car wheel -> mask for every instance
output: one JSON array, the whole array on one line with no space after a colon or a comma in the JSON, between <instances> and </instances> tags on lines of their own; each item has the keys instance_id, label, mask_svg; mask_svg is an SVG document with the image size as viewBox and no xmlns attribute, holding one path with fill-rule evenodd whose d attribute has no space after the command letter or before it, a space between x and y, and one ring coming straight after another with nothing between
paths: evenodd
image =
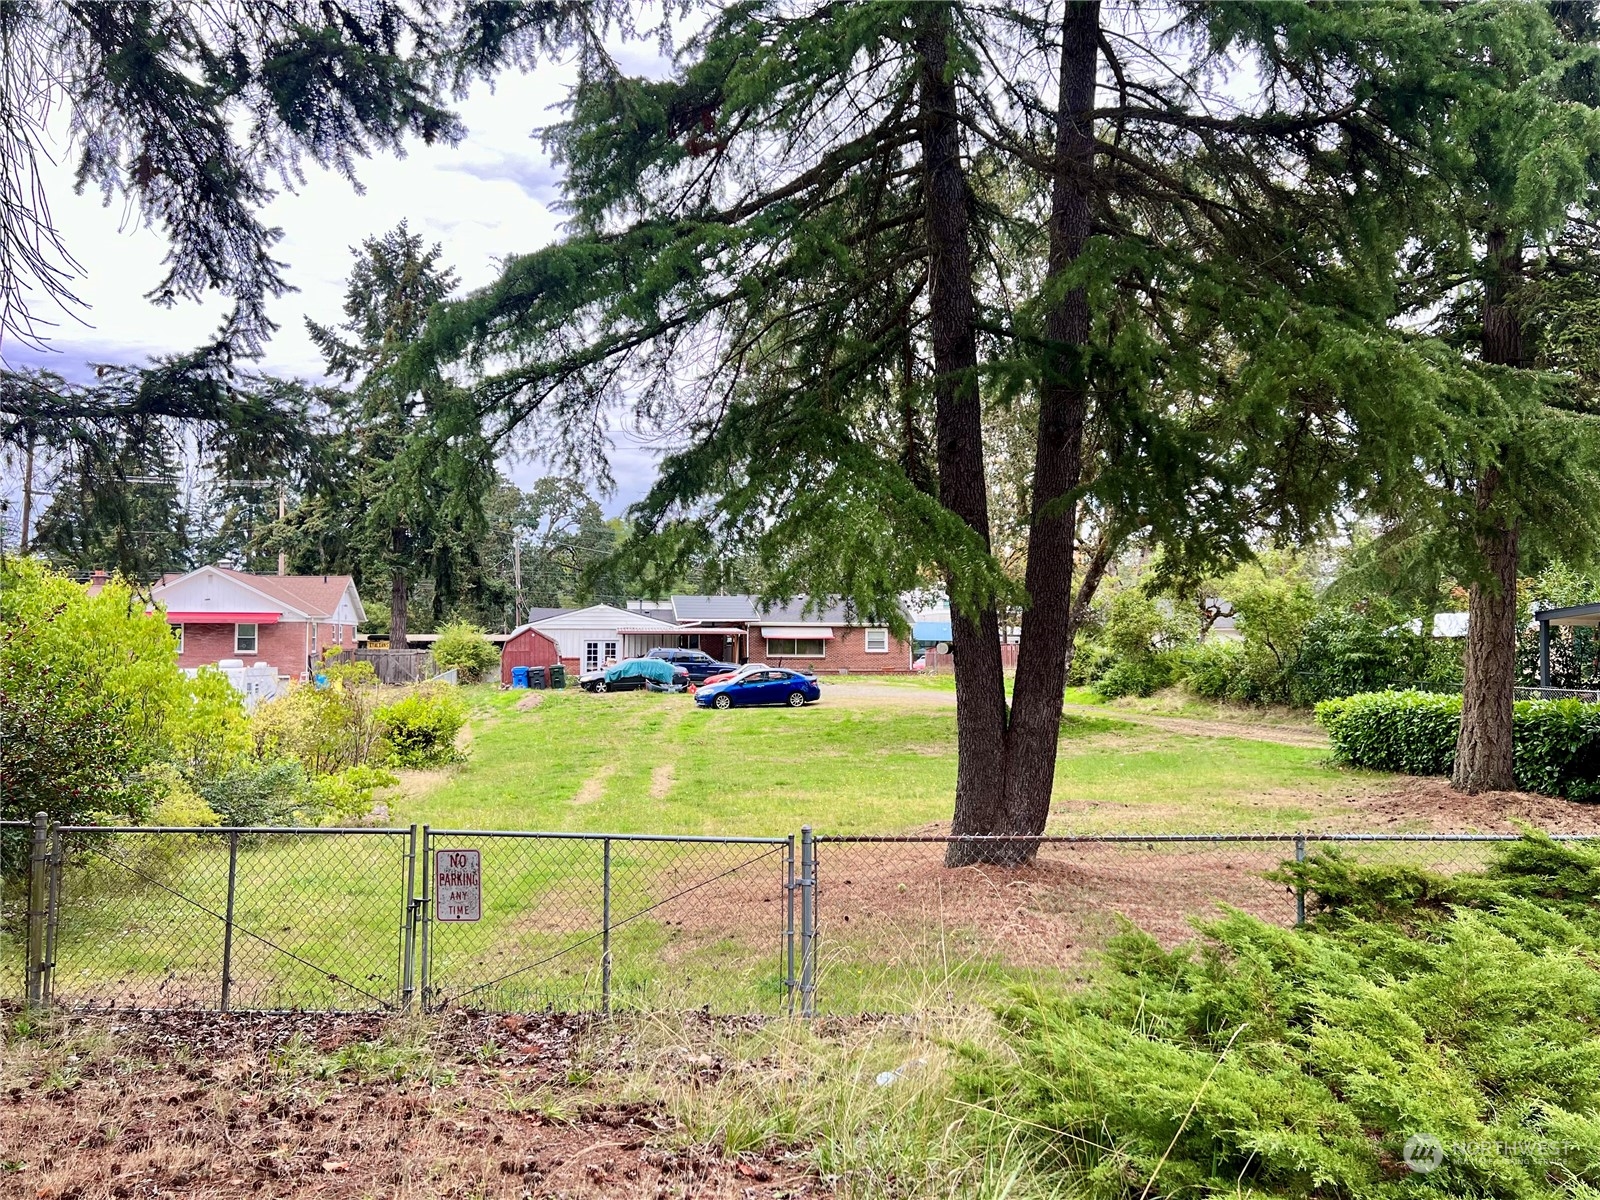
<instances>
[{"instance_id":1,"label":"car wheel","mask_svg":"<svg viewBox=\"0 0 1600 1200\"><path fill-rule=\"evenodd\" d=\"M788 695L787 702L790 707L803 707L806 702L806 698L802 692L794 691Z\"/></svg>"},{"instance_id":2,"label":"car wheel","mask_svg":"<svg viewBox=\"0 0 1600 1200\"><path fill-rule=\"evenodd\" d=\"M603 693L607 691L607 684L603 679L595 683L592 690L597 693Z\"/></svg>"},{"instance_id":3,"label":"car wheel","mask_svg":"<svg viewBox=\"0 0 1600 1200\"><path fill-rule=\"evenodd\" d=\"M731 697L726 694L718 694L713 701L714 707L720 710L729 710L732 706Z\"/></svg>"}]
</instances>

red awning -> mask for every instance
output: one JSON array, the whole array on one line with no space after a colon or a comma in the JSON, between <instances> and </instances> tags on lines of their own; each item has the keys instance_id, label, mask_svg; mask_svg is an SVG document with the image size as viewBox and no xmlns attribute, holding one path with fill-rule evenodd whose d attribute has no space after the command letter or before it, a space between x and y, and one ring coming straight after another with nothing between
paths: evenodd
<instances>
[{"instance_id":1,"label":"red awning","mask_svg":"<svg viewBox=\"0 0 1600 1200\"><path fill-rule=\"evenodd\" d=\"M268 625L280 623L281 612L212 612L170 611L165 613L168 624L249 624Z\"/></svg>"}]
</instances>

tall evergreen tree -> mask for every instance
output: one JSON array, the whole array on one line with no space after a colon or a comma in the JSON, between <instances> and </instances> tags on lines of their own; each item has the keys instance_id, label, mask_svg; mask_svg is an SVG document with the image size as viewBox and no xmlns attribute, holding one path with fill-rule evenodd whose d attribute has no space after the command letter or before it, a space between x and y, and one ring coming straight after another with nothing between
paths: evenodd
<instances>
[{"instance_id":1,"label":"tall evergreen tree","mask_svg":"<svg viewBox=\"0 0 1600 1200\"><path fill-rule=\"evenodd\" d=\"M407 378L396 368L426 322L427 315L455 286L455 274L440 263L441 247L428 245L403 224L356 247L344 305L345 319L337 328L306 322L332 373L353 387L318 391L332 429L330 458L273 543L290 547L301 567L315 571L351 569L360 583L384 579L390 591L389 637L404 644L411 595L420 579L430 582L435 616L441 615L467 584L477 558L476 537L483 531L482 502L496 481L492 451L460 402L457 386L436 370Z\"/></svg>"},{"instance_id":2,"label":"tall evergreen tree","mask_svg":"<svg viewBox=\"0 0 1600 1200\"><path fill-rule=\"evenodd\" d=\"M1428 354L1391 329L1393 256L1405 239L1406 141L1416 135L1443 11L1366 6L1186 5L1157 14L1142 8L837 3L818 10L772 2L715 10L664 82L589 71L549 140L566 166L573 235L560 245L509 262L499 283L440 314L425 351L491 368L476 397L482 412L509 427L544 409L586 428L597 408L627 394L646 417L669 417L693 436L634 515L667 555L754 545L772 593L836 594L891 620L898 592L935 570L952 597L960 747L954 829L965 834L1038 834L1048 814L1062 697L1086 428L1097 427L1122 448L1092 486L1109 511L1134 515L1184 563L1245 552L1252 532L1304 533L1351 495L1380 494L1403 463L1389 428L1427 421ZM1016 595L992 555L982 401L1025 391L1034 394L1025 585ZM1025 609L1014 699L1008 706L1001 676L998 610L1010 598ZM1029 238L1044 282L1023 295L997 246L1001 233ZM952 847L952 861L1032 854L968 840ZM1229 64L1261 81L1250 90L1212 86Z\"/></svg>"}]
</instances>

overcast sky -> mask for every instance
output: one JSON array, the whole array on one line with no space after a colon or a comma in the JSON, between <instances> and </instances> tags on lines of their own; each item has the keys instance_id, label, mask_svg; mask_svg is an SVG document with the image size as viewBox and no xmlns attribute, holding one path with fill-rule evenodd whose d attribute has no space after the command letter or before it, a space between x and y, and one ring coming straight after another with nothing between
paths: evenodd
<instances>
[{"instance_id":1,"label":"overcast sky","mask_svg":"<svg viewBox=\"0 0 1600 1200\"><path fill-rule=\"evenodd\" d=\"M560 234L559 175L533 131L559 118L556 109L575 73L561 64L527 75L505 74L492 89L481 83L458 108L469 131L458 147L410 146L406 158L376 157L357 168L364 195L338 175L310 168L304 186L279 196L267 209L266 220L285 232L276 250L298 292L279 298L268 310L280 327L258 368L274 374L319 377L321 361L305 332L305 316L330 324L340 320L343 286L351 262L350 247L407 219L413 230L438 243L468 291L494 280L499 259L545 246ZM49 352L15 344L4 347L7 365L38 365L80 379L91 362L134 363L199 346L214 331L227 307L222 301L160 309L143 298L162 276L165 240L117 202L105 207L97 194L73 194L70 158L64 146L50 181L51 213L85 272L72 288L89 306L74 316L51 314L57 323ZM614 516L644 492L654 475L655 447L618 428L610 461L618 489L602 504ZM666 69L652 46L618 47L619 56L632 72L658 74ZM508 473L524 486L546 471L538 462L507 462Z\"/></svg>"}]
</instances>

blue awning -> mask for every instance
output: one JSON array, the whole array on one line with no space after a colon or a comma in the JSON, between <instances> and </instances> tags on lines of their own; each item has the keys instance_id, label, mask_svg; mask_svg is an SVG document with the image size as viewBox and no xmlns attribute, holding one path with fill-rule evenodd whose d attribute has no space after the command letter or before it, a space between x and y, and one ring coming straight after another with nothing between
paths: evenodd
<instances>
[{"instance_id":1,"label":"blue awning","mask_svg":"<svg viewBox=\"0 0 1600 1200\"><path fill-rule=\"evenodd\" d=\"M952 627L949 621L918 621L913 623L912 630L912 640L918 642L949 642L952 638Z\"/></svg>"}]
</instances>

